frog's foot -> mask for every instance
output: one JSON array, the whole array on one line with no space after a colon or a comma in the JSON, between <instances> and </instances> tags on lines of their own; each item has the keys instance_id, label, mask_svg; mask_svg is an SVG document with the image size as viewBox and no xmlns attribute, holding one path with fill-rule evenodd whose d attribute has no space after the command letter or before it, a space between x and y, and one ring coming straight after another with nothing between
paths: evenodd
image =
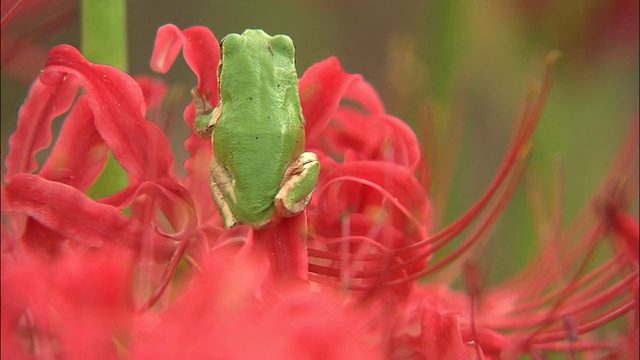
<instances>
[{"instance_id":1,"label":"frog's foot","mask_svg":"<svg viewBox=\"0 0 640 360\"><path fill-rule=\"evenodd\" d=\"M202 137L211 137L211 136L221 114L221 104L214 108L213 108L204 94L200 94L195 87L191 92L195 108L195 120L194 127L197 134Z\"/></svg>"},{"instance_id":2,"label":"frog's foot","mask_svg":"<svg viewBox=\"0 0 640 360\"><path fill-rule=\"evenodd\" d=\"M229 203L227 199L231 199L231 201L235 201L235 193L233 187L233 177L227 169L214 158L213 157L210 166L210 185L213 197L213 198L224 221L226 227L230 228L240 223L232 211Z\"/></svg>"},{"instance_id":3,"label":"frog's foot","mask_svg":"<svg viewBox=\"0 0 640 360\"><path fill-rule=\"evenodd\" d=\"M285 172L280 190L276 196L275 200L276 208L279 214L285 217L291 217L298 214L304 210L310 201L317 182L320 171L320 164L317 155L311 152L305 152L292 162Z\"/></svg>"}]
</instances>

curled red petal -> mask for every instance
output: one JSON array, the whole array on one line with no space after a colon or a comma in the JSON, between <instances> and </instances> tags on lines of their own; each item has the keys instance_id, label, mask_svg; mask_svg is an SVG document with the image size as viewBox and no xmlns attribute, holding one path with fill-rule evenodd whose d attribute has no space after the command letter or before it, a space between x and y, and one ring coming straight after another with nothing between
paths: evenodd
<instances>
[{"instance_id":1,"label":"curled red petal","mask_svg":"<svg viewBox=\"0 0 640 360\"><path fill-rule=\"evenodd\" d=\"M134 201L144 195L149 199L153 200L158 207L163 213L171 226L176 232L175 234L164 234L176 239L182 239L193 234L196 229L196 217L194 213L194 203L190 193L180 184L170 179L161 179L154 181L146 181L130 187L110 197L98 200L102 204L108 205L118 209L122 209L134 203ZM144 218L144 214L137 217L135 206L131 217L138 218ZM146 207L143 212L147 212Z\"/></svg>"},{"instance_id":2,"label":"curled red petal","mask_svg":"<svg viewBox=\"0 0 640 360\"><path fill-rule=\"evenodd\" d=\"M196 90L198 94L205 96L212 106L216 106L219 102L218 77L217 73L221 55L219 43L215 36L207 27L196 26L186 29L182 32L183 48L183 55L187 63L197 77L198 83ZM211 140L203 138L192 132L191 136L185 141L185 146L192 156L185 163L185 168L189 174L190 185L199 190L201 194L209 193L209 164L212 154ZM208 197L197 197L196 202L199 218L203 221L210 221L216 218L217 211ZM184 118L190 128L194 129L195 113L195 107L192 101L185 110Z\"/></svg>"},{"instance_id":3,"label":"curled red petal","mask_svg":"<svg viewBox=\"0 0 640 360\"><path fill-rule=\"evenodd\" d=\"M25 174L18 174L6 188L6 198L9 202L8 211L26 214L42 224L58 231L67 238L91 246L99 246L105 243L120 243L128 245L137 245L143 235L143 228L137 221L128 218L115 207L94 202L79 190L67 185L47 180L35 175Z\"/></svg>"},{"instance_id":4,"label":"curled red petal","mask_svg":"<svg viewBox=\"0 0 640 360\"><path fill-rule=\"evenodd\" d=\"M31 87L26 101L21 108L19 113L17 130L9 140L9 153L6 159L7 171L5 177L5 182L10 182L15 175L21 173L33 173L38 167L35 157L36 153L50 145L52 138L51 122L70 108L76 96L78 85L77 79L73 76L59 78L58 86L52 87L37 80Z\"/></svg>"},{"instance_id":5,"label":"curled red petal","mask_svg":"<svg viewBox=\"0 0 640 360\"><path fill-rule=\"evenodd\" d=\"M108 158L109 150L95 127L93 115L87 101L86 96L82 96L77 102L72 111L66 119L52 152L41 170L40 175L49 180L61 182L74 187L83 192L87 190L101 174Z\"/></svg>"},{"instance_id":6,"label":"curled red petal","mask_svg":"<svg viewBox=\"0 0 640 360\"><path fill-rule=\"evenodd\" d=\"M218 81L217 72L220 59L220 48L219 43L215 36L208 28L201 26L196 26L183 30L184 37L183 54L186 62L196 75L198 79L198 85L197 89L200 94L206 94L211 104L215 105L219 102L218 91Z\"/></svg>"},{"instance_id":7,"label":"curled red petal","mask_svg":"<svg viewBox=\"0 0 640 360\"><path fill-rule=\"evenodd\" d=\"M159 28L156 34L155 42L151 60L151 69L155 71L163 74L169 71L180 53L182 47L181 30L176 26L172 24L167 24Z\"/></svg>"},{"instance_id":8,"label":"curled red petal","mask_svg":"<svg viewBox=\"0 0 640 360\"><path fill-rule=\"evenodd\" d=\"M403 121L395 117L388 115L378 115L379 121L384 123L390 129L385 140L385 144L392 148L384 155L386 161L390 161L407 167L413 171L415 171L419 164L421 155L420 146L413 130Z\"/></svg>"},{"instance_id":9,"label":"curled red petal","mask_svg":"<svg viewBox=\"0 0 640 360\"><path fill-rule=\"evenodd\" d=\"M218 105L217 70L220 59L220 49L218 41L215 36L208 28L201 26L192 27L182 31L172 23L158 29L151 62L152 69L161 73L166 73L171 67L182 49L185 60L198 79L197 90L199 94L204 94L212 105Z\"/></svg>"},{"instance_id":10,"label":"curled red petal","mask_svg":"<svg viewBox=\"0 0 640 360\"><path fill-rule=\"evenodd\" d=\"M332 156L337 160L347 161L360 160L375 160L391 162L405 166L415 171L420 161L420 148L416 136L408 125L401 120L392 116L384 114L367 114L351 106L341 105L335 113L333 118L323 132L321 137L309 139L309 148L318 149Z\"/></svg>"},{"instance_id":11,"label":"curled red petal","mask_svg":"<svg viewBox=\"0 0 640 360\"><path fill-rule=\"evenodd\" d=\"M61 45L52 50L41 80L55 86L60 77L69 74L77 76L86 89L89 105L94 113L96 128L123 168L136 180L153 179L170 176L174 160L168 140L162 130L145 118L146 107L140 87L129 75L110 66L89 63L73 46Z\"/></svg>"},{"instance_id":12,"label":"curled red petal","mask_svg":"<svg viewBox=\"0 0 640 360\"><path fill-rule=\"evenodd\" d=\"M364 81L356 81L349 86L346 93L344 94L344 98L356 105L369 114L384 114L385 110L384 106L374 87L369 83L363 80Z\"/></svg>"},{"instance_id":13,"label":"curled red petal","mask_svg":"<svg viewBox=\"0 0 640 360\"><path fill-rule=\"evenodd\" d=\"M319 137L321 133L331 119L332 116L338 107L343 96L352 83L363 80L360 75L353 75L345 73L337 58L333 57L313 65L307 70L299 81L300 95L303 112L306 122L307 138L314 138Z\"/></svg>"},{"instance_id":14,"label":"curled red petal","mask_svg":"<svg viewBox=\"0 0 640 360\"><path fill-rule=\"evenodd\" d=\"M212 106L216 106L219 101L217 71L220 60L220 49L218 41L214 35L209 29L199 26L188 28L183 31L174 25L168 24L158 30L151 63L151 67L158 72L165 73L169 70L182 49L185 60L197 77L198 81L197 90L198 94L204 95ZM186 180L186 186L195 193L209 193L209 164L212 154L212 149L210 139L204 139L193 133L184 143L191 156L185 163L184 167L189 175ZM217 212L210 198L201 196L194 199L198 215L201 222L210 222L218 219ZM184 111L184 119L192 129L195 118L195 109L192 102Z\"/></svg>"},{"instance_id":15,"label":"curled red petal","mask_svg":"<svg viewBox=\"0 0 640 360\"><path fill-rule=\"evenodd\" d=\"M250 226L244 225L236 226L229 229L225 229L216 239L216 248L225 248L235 246L240 246L240 252L253 252L254 242L254 231Z\"/></svg>"},{"instance_id":16,"label":"curled red petal","mask_svg":"<svg viewBox=\"0 0 640 360\"><path fill-rule=\"evenodd\" d=\"M422 229L428 227L430 208L428 196L411 171L405 167L390 163L378 161L357 161L342 164L329 174L321 179L318 189L322 189L318 194L318 205L329 211L348 208L351 212L355 211L365 213L368 207L381 205L384 195L377 189L373 189L369 186L364 187L358 182L345 183L325 189L326 184L340 178L350 178L370 182L377 185L387 193L394 197L391 200L401 205L403 209L396 208L392 212L393 216L402 218L401 224L418 226ZM391 218L396 222L399 218Z\"/></svg>"}]
</instances>

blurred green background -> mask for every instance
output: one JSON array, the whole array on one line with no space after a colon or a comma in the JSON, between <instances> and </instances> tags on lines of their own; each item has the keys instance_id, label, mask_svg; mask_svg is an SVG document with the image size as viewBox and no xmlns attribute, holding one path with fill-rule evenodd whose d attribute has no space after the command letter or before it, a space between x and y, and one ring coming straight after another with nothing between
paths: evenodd
<instances>
[{"instance_id":1,"label":"blurred green background","mask_svg":"<svg viewBox=\"0 0 640 360\"><path fill-rule=\"evenodd\" d=\"M565 178L565 223L569 222L591 199L610 167L638 110L638 0L575 0L571 1L531 0L424 0L384 0L171 1L131 0L128 5L129 73L134 74L150 73L148 65L156 29L169 22L183 28L194 25L209 26L219 39L228 33L259 27L270 33L290 34L296 44L299 75L312 64L335 54L348 72L362 74L379 92L389 112L413 126L431 151L433 194L437 230L462 214L485 191L509 146L531 79L542 79L546 54L553 49L562 52L549 102L535 136L535 150L526 182L540 187L544 195L550 198L557 160L562 159ZM36 1L42 5L30 11L28 22L16 17L3 24L2 65L2 158L6 158L8 137L15 129L18 110L26 95L29 83L44 63L47 49L62 42L80 46L79 13L77 1ZM521 186L485 250L477 259L490 281L507 277L532 255L536 233L526 192ZM175 85L176 109L182 109L189 100L187 93L196 80L181 59L165 79ZM180 162L187 156L181 144L188 131L180 121L181 110L175 112L176 123L171 137ZM27 39L34 47L27 57L16 60L20 49L10 46L8 39ZM427 118L434 124L434 131L426 132L418 125ZM12 3L3 0L3 17Z\"/></svg>"}]
</instances>

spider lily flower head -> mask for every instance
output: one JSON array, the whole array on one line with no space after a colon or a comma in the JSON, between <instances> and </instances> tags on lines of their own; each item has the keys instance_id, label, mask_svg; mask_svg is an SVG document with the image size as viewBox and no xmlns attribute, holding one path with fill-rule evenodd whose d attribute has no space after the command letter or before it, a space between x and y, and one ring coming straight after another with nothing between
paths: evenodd
<instances>
[{"instance_id":1,"label":"spider lily flower head","mask_svg":"<svg viewBox=\"0 0 640 360\"><path fill-rule=\"evenodd\" d=\"M216 357L227 358L299 358L325 354L327 358L514 358L526 353L536 357L553 351L620 355L637 353L638 260L624 251L637 248L638 221L627 212L623 199L637 195L632 186L616 186L617 192L600 192L596 208L573 228L542 237L540 255L512 280L491 289L484 286L470 256L503 211L522 175L529 150L528 143L549 91L551 70L541 89L527 105L514 141L487 192L458 220L438 232L431 228L433 212L425 184L414 175L425 171L418 140L406 124L386 112L374 88L359 76L346 73L334 57L311 66L300 79L300 96L306 123L307 149L318 154L323 168L314 196L305 213L258 230L242 225L226 230L209 194L209 161L213 155L210 140L192 134L184 143L191 156L184 164L185 176L179 176L167 136L149 119L160 107L168 85L149 76L134 78L112 67L90 63L74 48L64 45L52 49L45 69L33 85L19 115L18 129L11 139L2 191L2 356L80 357L90 352L110 357L153 358ZM219 100L216 73L220 56L218 40L207 28L195 27L183 30L168 24L158 31L151 66L158 73L167 73L181 52L198 79L194 92L214 107ZM129 186L108 197L93 200L86 193L103 171L110 152L129 176ZM415 281L449 267L466 274L467 291L453 291L447 283L419 283ZM64 125L45 163L39 167L34 154L52 143L51 121L67 112ZM636 162L622 161L612 172L612 184L637 174ZM462 244L433 262L432 256L468 228ZM184 110L185 123L193 129L197 104L192 103ZM594 252L599 248L612 249L608 260L593 265ZM620 158L633 158L639 140L632 137ZM622 319L628 328L597 332L615 319Z\"/></svg>"}]
</instances>

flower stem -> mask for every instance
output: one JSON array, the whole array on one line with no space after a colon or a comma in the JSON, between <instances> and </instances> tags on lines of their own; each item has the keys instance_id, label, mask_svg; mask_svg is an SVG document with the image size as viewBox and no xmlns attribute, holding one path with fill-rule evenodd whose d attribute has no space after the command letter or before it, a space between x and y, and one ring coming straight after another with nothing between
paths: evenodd
<instances>
[{"instance_id":1,"label":"flower stem","mask_svg":"<svg viewBox=\"0 0 640 360\"><path fill-rule=\"evenodd\" d=\"M128 67L127 56L126 0L82 0L82 7L81 23L82 31L82 50L84 55L89 61L98 63L107 64L126 72Z\"/></svg>"},{"instance_id":2,"label":"flower stem","mask_svg":"<svg viewBox=\"0 0 640 360\"><path fill-rule=\"evenodd\" d=\"M292 218L285 218L277 224L268 227L264 229L256 230L255 235L255 242L257 247L270 258L271 268L271 277L277 282L296 280L308 280L308 268L307 270L308 259L306 243L306 239L300 235L306 233L306 215L300 215Z\"/></svg>"},{"instance_id":3,"label":"flower stem","mask_svg":"<svg viewBox=\"0 0 640 360\"><path fill-rule=\"evenodd\" d=\"M85 57L91 62L111 65L123 71L127 72L128 64L126 14L126 0L83 0L81 14L82 51ZM111 154L102 175L88 192L92 198L99 198L114 194L128 185L127 174Z\"/></svg>"}]
</instances>

